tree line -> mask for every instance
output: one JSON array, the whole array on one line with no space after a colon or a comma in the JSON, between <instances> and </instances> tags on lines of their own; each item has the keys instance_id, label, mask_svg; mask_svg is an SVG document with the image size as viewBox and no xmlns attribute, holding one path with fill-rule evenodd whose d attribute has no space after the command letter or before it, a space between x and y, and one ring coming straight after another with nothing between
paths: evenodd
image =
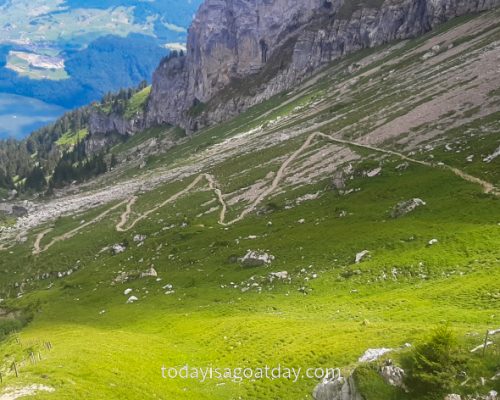
<instances>
[{"instance_id":1,"label":"tree line","mask_svg":"<svg viewBox=\"0 0 500 400\"><path fill-rule=\"evenodd\" d=\"M74 181L79 182L89 179L105 172L116 163L116 158L113 154L107 166L104 160L107 150L101 154L85 154L85 140L79 140L70 149L59 146L57 142L61 137L67 134L76 134L82 130L89 128L90 116L95 109L108 109L112 112L123 115L130 100L134 95L147 87L148 83L143 81L135 88L123 89L116 93L107 93L101 101L66 113L52 124L39 129L23 140L19 141L14 139L0 140L0 189L10 190L15 189L19 192L39 192L56 188L60 188Z\"/></svg>"}]
</instances>

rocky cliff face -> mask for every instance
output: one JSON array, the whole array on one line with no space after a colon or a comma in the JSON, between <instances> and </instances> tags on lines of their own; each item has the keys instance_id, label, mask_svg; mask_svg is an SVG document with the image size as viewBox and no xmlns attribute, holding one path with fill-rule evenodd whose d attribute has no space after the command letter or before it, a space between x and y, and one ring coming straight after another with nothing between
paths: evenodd
<instances>
[{"instance_id":1,"label":"rocky cliff face","mask_svg":"<svg viewBox=\"0 0 500 400\"><path fill-rule=\"evenodd\" d=\"M187 56L164 61L155 73L146 124L170 123L180 125L192 131L209 124L219 122L257 103L293 86L299 81L309 76L324 64L360 49L420 35L440 23L460 15L485 10L500 5L500 0L365 0L230 0L207 0L200 9L189 31ZM233 96L223 96L231 87Z\"/></svg>"},{"instance_id":2,"label":"rocky cliff face","mask_svg":"<svg viewBox=\"0 0 500 400\"><path fill-rule=\"evenodd\" d=\"M207 0L201 7L189 31L187 56L165 60L154 74L152 91L144 123L148 126L165 123L179 125L190 131L228 118L255 104L291 87L310 75L324 64L360 49L379 45L395 40L418 36L428 31L438 24L460 15L490 9L500 5L500 0L273 0Z\"/></svg>"},{"instance_id":3,"label":"rocky cliff face","mask_svg":"<svg viewBox=\"0 0 500 400\"><path fill-rule=\"evenodd\" d=\"M121 115L113 113L109 114L106 114L96 109L90 114L89 121L89 131L90 135L86 138L85 144L87 153L90 154L98 152L107 146L113 144L116 135L127 136L132 135L146 128L144 115L141 114L130 120Z\"/></svg>"}]
</instances>

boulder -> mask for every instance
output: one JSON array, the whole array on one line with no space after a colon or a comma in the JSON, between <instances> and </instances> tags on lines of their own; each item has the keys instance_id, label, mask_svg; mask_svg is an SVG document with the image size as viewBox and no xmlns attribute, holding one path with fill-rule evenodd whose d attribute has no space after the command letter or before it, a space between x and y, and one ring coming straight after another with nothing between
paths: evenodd
<instances>
[{"instance_id":1,"label":"boulder","mask_svg":"<svg viewBox=\"0 0 500 400\"><path fill-rule=\"evenodd\" d=\"M380 371L381 375L387 383L393 386L403 388L404 386L403 380L404 380L405 373L403 369L393 364L392 360L387 360L382 367Z\"/></svg>"},{"instance_id":2,"label":"boulder","mask_svg":"<svg viewBox=\"0 0 500 400\"><path fill-rule=\"evenodd\" d=\"M373 348L375 349L370 349L366 350L364 354L357 360L360 362L371 362L375 361L385 354L390 352L394 350L390 348Z\"/></svg>"},{"instance_id":3,"label":"boulder","mask_svg":"<svg viewBox=\"0 0 500 400\"><path fill-rule=\"evenodd\" d=\"M118 254L123 253L126 249L126 247L121 244L114 244L112 247L113 254Z\"/></svg>"},{"instance_id":4,"label":"boulder","mask_svg":"<svg viewBox=\"0 0 500 400\"><path fill-rule=\"evenodd\" d=\"M266 252L258 250L256 251L252 250L248 250L245 256L240 259L241 264L246 267L252 267L256 266L269 265L273 261L275 257L271 255Z\"/></svg>"},{"instance_id":5,"label":"boulder","mask_svg":"<svg viewBox=\"0 0 500 400\"><path fill-rule=\"evenodd\" d=\"M128 304L133 303L139 300L138 299L136 296L130 296L127 301L126 303Z\"/></svg>"},{"instance_id":6,"label":"boulder","mask_svg":"<svg viewBox=\"0 0 500 400\"><path fill-rule=\"evenodd\" d=\"M144 235L140 235L138 234L133 237L133 241L137 243L141 243L145 241L147 237Z\"/></svg>"},{"instance_id":7,"label":"boulder","mask_svg":"<svg viewBox=\"0 0 500 400\"><path fill-rule=\"evenodd\" d=\"M400 202L392 209L391 213L391 217L394 218L398 218L407 214L413 211L417 208L421 206L425 206L426 204L422 199L418 198L414 198L409 200Z\"/></svg>"},{"instance_id":8,"label":"boulder","mask_svg":"<svg viewBox=\"0 0 500 400\"><path fill-rule=\"evenodd\" d=\"M141 278L152 277L157 277L158 275L156 270L152 267L146 271L141 273L140 276Z\"/></svg>"},{"instance_id":9,"label":"boulder","mask_svg":"<svg viewBox=\"0 0 500 400\"><path fill-rule=\"evenodd\" d=\"M313 392L313 398L316 400L362 400L363 398L359 393L355 385L354 379L350 375L347 379L339 374L338 376L331 376L323 379L323 381L316 386Z\"/></svg>"},{"instance_id":10,"label":"boulder","mask_svg":"<svg viewBox=\"0 0 500 400\"><path fill-rule=\"evenodd\" d=\"M378 176L381 173L382 169L381 167L378 167L374 169L367 172L366 175L366 176L371 178L372 177Z\"/></svg>"},{"instance_id":11,"label":"boulder","mask_svg":"<svg viewBox=\"0 0 500 400\"><path fill-rule=\"evenodd\" d=\"M499 156L500 156L500 145L494 152L483 159L484 162L489 163L490 163Z\"/></svg>"},{"instance_id":12,"label":"boulder","mask_svg":"<svg viewBox=\"0 0 500 400\"><path fill-rule=\"evenodd\" d=\"M282 271L280 272L271 272L268 277L270 282L272 282L276 279L279 280L289 280L290 278L289 273L286 271Z\"/></svg>"},{"instance_id":13,"label":"boulder","mask_svg":"<svg viewBox=\"0 0 500 400\"><path fill-rule=\"evenodd\" d=\"M364 251L357 253L355 257L355 263L360 263L370 252L368 250L364 250Z\"/></svg>"},{"instance_id":14,"label":"boulder","mask_svg":"<svg viewBox=\"0 0 500 400\"><path fill-rule=\"evenodd\" d=\"M24 207L15 205L12 208L12 215L18 218L26 216L28 214L28 210Z\"/></svg>"},{"instance_id":15,"label":"boulder","mask_svg":"<svg viewBox=\"0 0 500 400\"><path fill-rule=\"evenodd\" d=\"M18 193L17 190L14 189L8 192L8 200L12 200L16 197Z\"/></svg>"},{"instance_id":16,"label":"boulder","mask_svg":"<svg viewBox=\"0 0 500 400\"><path fill-rule=\"evenodd\" d=\"M495 390L491 390L486 397L486 400L497 400L498 398L498 394Z\"/></svg>"}]
</instances>

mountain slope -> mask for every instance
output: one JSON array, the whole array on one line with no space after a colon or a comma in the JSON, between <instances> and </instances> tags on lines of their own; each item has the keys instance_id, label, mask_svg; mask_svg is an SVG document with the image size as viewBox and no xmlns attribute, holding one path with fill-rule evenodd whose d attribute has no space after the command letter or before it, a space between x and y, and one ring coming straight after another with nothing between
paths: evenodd
<instances>
[{"instance_id":1,"label":"mountain slope","mask_svg":"<svg viewBox=\"0 0 500 400\"><path fill-rule=\"evenodd\" d=\"M366 349L418 344L433 327L445 321L466 341L468 383L450 382L453 392L485 394L499 385L490 379L497 371L497 344L487 349L484 359L467 351L482 343L484 330L498 328L500 239L498 221L500 103L498 66L500 30L498 10L451 21L424 36L358 52L333 63L317 75L226 122L201 131L189 139L168 125L143 132L111 149L121 161L114 170L89 183L59 192L57 198L25 205L29 214L2 231L0 269L0 297L6 310L21 310L33 320L16 335L0 343L5 390L39 384L55 391L37 393L36 398L68 398L293 399L309 398L320 379L236 381L232 380L162 379L162 366L225 367L295 366L341 368L346 375ZM370 387L370 379L362 394L367 398L422 399L423 393L406 394L388 386L386 398ZM261 251L266 264L245 256L248 250ZM30 365L29 352L40 351L42 360ZM291 281L269 274L286 271ZM10 367L17 360L20 372L18 379ZM366 250L365 257L356 262L356 256ZM489 377L481 387L480 376ZM399 362L399 353L389 354ZM139 300L127 304L132 295Z\"/></svg>"},{"instance_id":2,"label":"mountain slope","mask_svg":"<svg viewBox=\"0 0 500 400\"><path fill-rule=\"evenodd\" d=\"M161 58L170 50L182 48L186 40L187 29L201 0L185 1L153 1L141 2L124 0L120 1L91 2L76 0L42 0L30 1L5 1L0 6L0 92L24 96L71 109L101 98L106 92L137 85L141 80L150 80L153 72ZM16 125L22 137L34 130L31 125L19 118ZM37 111L36 104L27 102L25 110L19 115L28 118ZM35 119L36 127L46 124L43 120ZM89 69L97 74L90 74Z\"/></svg>"},{"instance_id":3,"label":"mountain slope","mask_svg":"<svg viewBox=\"0 0 500 400\"><path fill-rule=\"evenodd\" d=\"M232 1L210 0L202 5L190 29L188 39L188 50L185 61L169 60L162 64L155 74L150 102L146 119L151 123L170 123L180 125L191 131L225 119L284 90L288 90L326 64L345 55L364 48L378 46L391 41L415 37L426 32L440 23L465 14L490 9L500 4L497 0L476 1L431 1L421 0L350 2L312 0L291 2L285 0L269 2L253 1Z\"/></svg>"}]
</instances>

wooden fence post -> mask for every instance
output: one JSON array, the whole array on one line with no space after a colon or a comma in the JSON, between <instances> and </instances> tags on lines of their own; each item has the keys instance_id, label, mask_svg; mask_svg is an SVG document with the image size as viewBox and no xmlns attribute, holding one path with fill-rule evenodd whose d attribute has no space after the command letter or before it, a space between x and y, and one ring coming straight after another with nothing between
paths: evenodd
<instances>
[{"instance_id":1,"label":"wooden fence post","mask_svg":"<svg viewBox=\"0 0 500 400\"><path fill-rule=\"evenodd\" d=\"M482 356L484 357L485 355L485 353L487 345L489 333L489 329L488 331L487 329L484 341L483 348Z\"/></svg>"}]
</instances>

